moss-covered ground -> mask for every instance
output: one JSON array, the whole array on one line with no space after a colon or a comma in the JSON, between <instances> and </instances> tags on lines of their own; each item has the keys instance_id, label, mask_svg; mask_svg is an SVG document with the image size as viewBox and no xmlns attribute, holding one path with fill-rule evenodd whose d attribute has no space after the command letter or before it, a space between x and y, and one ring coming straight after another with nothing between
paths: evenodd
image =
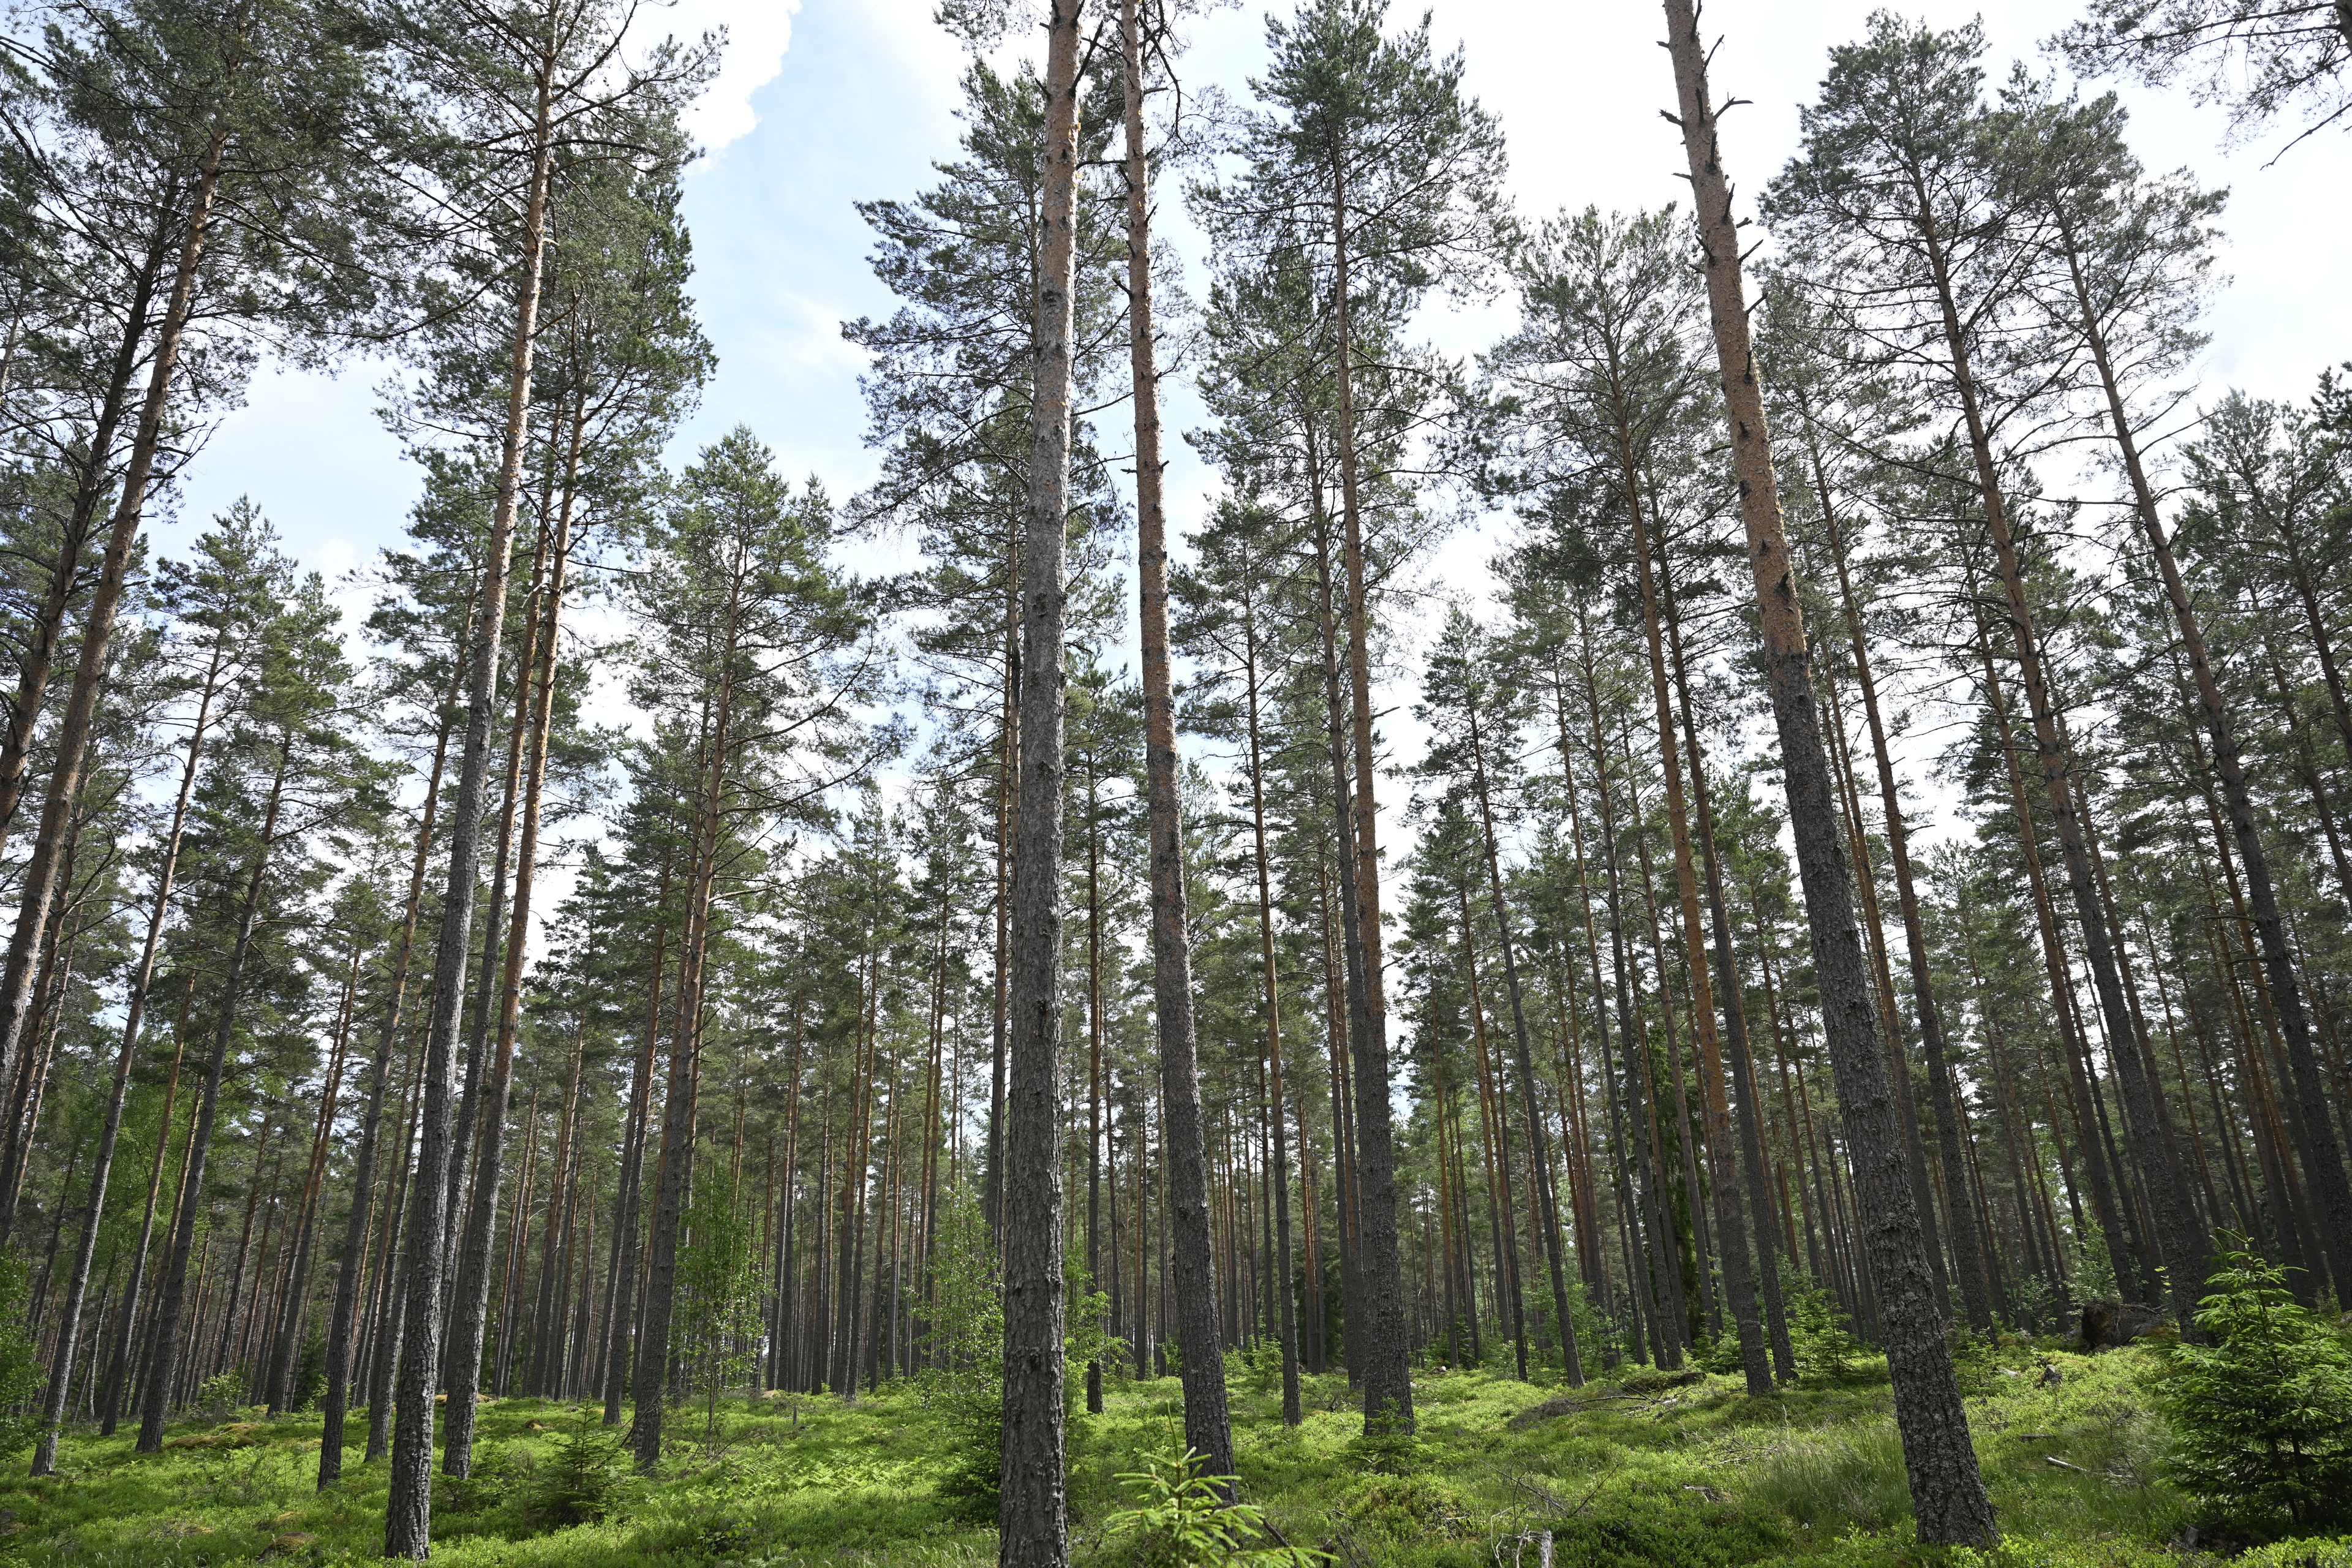
<instances>
[{"instance_id":1,"label":"moss-covered ground","mask_svg":"<svg viewBox=\"0 0 2352 1568\"><path fill-rule=\"evenodd\" d=\"M1752 1399L1720 1374L1677 1385L1645 1371L1570 1392L1472 1371L1420 1374L1416 1438L1368 1448L1342 1375L1307 1379L1304 1424L1286 1429L1271 1369L1232 1363L1238 1469L1243 1488L1290 1543L1327 1552L1337 1568L1535 1568L1544 1531L1562 1568L1815 1563L1832 1568L1945 1561L1957 1568L2183 1568L2205 1560L2193 1509L2159 1475L2164 1436L2146 1397L2155 1352L2136 1349L2091 1357L2015 1347L1968 1369L1976 1443L2006 1537L1995 1553L1937 1553L1916 1548L1887 1385L1865 1361L1851 1375ZM830 1396L734 1397L675 1412L672 1443L657 1477L628 1475L593 1407L521 1399L485 1404L473 1479L436 1478L434 1561L456 1568L511 1564L900 1565L943 1568L993 1560L993 1530L962 1514L938 1487L967 1437L947 1403L905 1384L847 1404ZM246 1417L174 1426L160 1457L136 1456L130 1436L70 1436L54 1479L0 1480L0 1558L34 1563L135 1565L358 1562L380 1552L387 1465L355 1463L365 1421L351 1422L352 1466L339 1488L316 1492L317 1416ZM1110 1519L1126 1502L1120 1474L1180 1440L1180 1385L1169 1379L1111 1384L1106 1413L1072 1416L1070 1497L1075 1562L1110 1564L1129 1558ZM2352 1539L2263 1546L2238 1559L2265 1568L2352 1568ZM2044 1387L2038 1353L2062 1375Z\"/></svg>"}]
</instances>

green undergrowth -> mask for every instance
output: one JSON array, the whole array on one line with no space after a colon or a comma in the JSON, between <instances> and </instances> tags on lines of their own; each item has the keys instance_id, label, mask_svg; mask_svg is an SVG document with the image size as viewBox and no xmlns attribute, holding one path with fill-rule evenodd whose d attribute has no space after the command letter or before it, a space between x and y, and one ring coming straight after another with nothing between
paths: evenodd
<instances>
[{"instance_id":1,"label":"green undergrowth","mask_svg":"<svg viewBox=\"0 0 2352 1568\"><path fill-rule=\"evenodd\" d=\"M1305 1379L1306 1421L1285 1429L1274 1381L1235 1361L1231 1380L1240 1486L1287 1543L1325 1552L1339 1568L1537 1568L1539 1532L1549 1531L1561 1568L1806 1563L1830 1568L2195 1568L2226 1547L2248 1568L2352 1568L2352 1539L2254 1546L2212 1531L2159 1474L2166 1435L2149 1410L2150 1351L2045 1355L2064 1381L2044 1388L2036 1360L2017 1347L1969 1367L1970 1420L2005 1539L1988 1553L1916 1548L1883 1366L1858 1360L1844 1377L1750 1399L1732 1376L1679 1384L1640 1368L1574 1391L1471 1371L1418 1376L1416 1436L1367 1445L1343 1375ZM937 1484L962 1447L955 1406L897 1386L856 1404L806 1395L722 1400L713 1439L701 1407L677 1412L660 1475L635 1477L593 1407L519 1399L485 1404L472 1479L436 1478L434 1562L446 1565L673 1563L778 1568L784 1564L977 1568L995 1558L993 1530L964 1516ZM323 1495L312 1489L320 1427L315 1415L261 1420L247 1415L175 1427L162 1456L135 1456L130 1436L68 1436L55 1479L0 1480L0 1560L115 1566L357 1562L379 1553L388 1467L356 1463L365 1420L352 1420L346 1480ZM1112 1383L1106 1413L1071 1420L1069 1500L1075 1563L1103 1568L1134 1560L1136 1545L1113 1528L1145 1457L1181 1448L1179 1383Z\"/></svg>"}]
</instances>

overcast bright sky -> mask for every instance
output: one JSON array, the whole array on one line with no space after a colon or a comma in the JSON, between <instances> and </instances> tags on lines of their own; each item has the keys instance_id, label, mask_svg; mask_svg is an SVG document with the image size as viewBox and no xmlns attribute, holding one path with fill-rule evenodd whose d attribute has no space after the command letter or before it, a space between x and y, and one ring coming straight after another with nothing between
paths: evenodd
<instances>
[{"instance_id":1,"label":"overcast bright sky","mask_svg":"<svg viewBox=\"0 0 2352 1568\"><path fill-rule=\"evenodd\" d=\"M819 475L838 499L857 490L875 472L856 381L862 360L839 336L840 321L891 308L865 263L869 241L854 200L913 195L955 149L961 49L929 22L935 0L814 0L803 9L769 0L687 0L645 15L660 30L730 29L726 64L695 125L710 153L688 174L686 205L698 263L695 291L720 366L675 457L742 422L776 450L788 475ZM1517 202L1530 217L1590 203L1627 209L1679 199L1680 145L1658 111L1673 95L1655 5L1439 0L1431 6L1434 38L1466 50L1468 84L1506 130ZM2150 167L2189 166L2207 185L2229 185L2227 286L2214 309L2205 388L2301 399L2326 364L2352 358L2352 298L2337 265L2352 218L2323 193L2352 191L2352 134L2326 132L2264 168L2291 131L2224 152L2221 114L2191 105L2186 94L2129 91L2136 150ZM162 530L161 551L177 554L183 530L247 493L307 563L339 578L400 538L415 479L372 415L383 366L356 365L336 378L265 375L187 474L179 525ZM1727 30L1713 75L1717 92L1754 101L1726 121L1726 159L1742 192L1755 193L1795 150L1798 104L1811 98L1830 47L1862 32L1870 5L1840 0L1831 5L1717 7L1705 26ZM1263 59L1265 0L1249 0L1193 23L1187 84L1218 83L1238 99ZM1997 77L2073 15L2072 5L1916 5L1938 26L1983 16ZM1432 316L1424 330L1450 353L1473 353L1508 325L1499 307L1473 316ZM1171 443L1171 520L1181 530L1201 516L1207 480L1181 443ZM1493 537L1483 531L1457 537L1440 552L1440 571L1475 594ZM1203 259L1191 236L1179 234L1195 283ZM1198 407L1180 395L1171 415L1187 423Z\"/></svg>"}]
</instances>

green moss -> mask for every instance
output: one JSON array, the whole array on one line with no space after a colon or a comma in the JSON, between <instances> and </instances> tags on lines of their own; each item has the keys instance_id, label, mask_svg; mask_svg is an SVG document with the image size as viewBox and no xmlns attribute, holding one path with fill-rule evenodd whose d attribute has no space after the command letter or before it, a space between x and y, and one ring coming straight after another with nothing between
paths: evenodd
<instances>
[{"instance_id":1,"label":"green moss","mask_svg":"<svg viewBox=\"0 0 2352 1568\"><path fill-rule=\"evenodd\" d=\"M2029 1346L2003 1344L1975 1370L1971 1425L2006 1537L1988 1554L1925 1551L1915 1544L1887 1386L1859 1375L1748 1398L1735 1377L1713 1375L1682 1386L1638 1372L1574 1391L1471 1371L1421 1375L1416 1437L1368 1452L1343 1374L1303 1379L1303 1425L1282 1426L1277 1384L1262 1388L1238 1363L1231 1384L1240 1482L1288 1542L1331 1552L1339 1568L1534 1568L1537 1532L1550 1531L1559 1568L1775 1563L1821 1568L2189 1568L2214 1561L2179 1549L2192 1516L2161 1472L2168 1436L2148 1407L2157 1352L2047 1353L2063 1382L2045 1388ZM715 1439L691 1421L650 1479L618 1469L587 1510L577 1500L604 1437L595 1408L517 1399L483 1405L475 1476L436 1484L435 1562L447 1568L604 1568L626 1563L861 1568L977 1568L994 1558L993 1530L961 1516L939 1482L967 1435L953 1402L905 1386L846 1405L833 1397L724 1398ZM314 1563L378 1560L387 1467L355 1464L329 1493L314 1490L318 1417L254 1421L179 1426L163 1455L135 1456L130 1436L68 1436L58 1478L0 1479L0 1559L22 1563L160 1568L261 1561ZM1105 1413L1071 1418L1069 1494L1074 1555L1082 1565L1120 1561L1106 1521L1131 1503L1118 1478L1181 1438L1181 1389L1173 1378L1110 1382ZM2352 1542L2269 1546L2239 1560L2248 1568L2352 1568ZM1512 1430L1510 1421L1552 1400L1571 1407Z\"/></svg>"}]
</instances>

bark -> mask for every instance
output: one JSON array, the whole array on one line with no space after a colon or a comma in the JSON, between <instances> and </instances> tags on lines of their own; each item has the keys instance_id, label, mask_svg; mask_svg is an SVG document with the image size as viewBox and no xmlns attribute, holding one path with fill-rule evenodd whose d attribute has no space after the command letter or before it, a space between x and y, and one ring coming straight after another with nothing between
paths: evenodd
<instances>
[{"instance_id":1,"label":"bark","mask_svg":"<svg viewBox=\"0 0 2352 1568\"><path fill-rule=\"evenodd\" d=\"M1121 0L1129 342L1135 416L1139 586L1155 1012L1161 1069L1176 1310L1187 1445L1203 1457L1208 1476L1233 1474L1233 1445L1219 1330L1219 1291L1212 1238L1211 1197L1193 1016L1183 860L1183 831L1167 620L1167 555L1154 317L1151 298L1149 162L1145 139L1141 0Z\"/></svg>"},{"instance_id":2,"label":"bark","mask_svg":"<svg viewBox=\"0 0 2352 1568\"><path fill-rule=\"evenodd\" d=\"M1680 703L1684 739L1690 761L1692 800L1706 881L1706 904L1715 947L1715 970L1736 1104L1739 1159L1750 1202L1772 1377L1781 1383L1792 1383L1797 1374L1781 1289L1773 1217L1763 1154L1760 1110L1718 852L1717 848L1705 762L1696 730L1675 599L1670 592L1664 596L1669 647ZM1726 1228L1737 1227L1737 1212L1727 1212ZM1750 1392L1761 1392L1751 1371Z\"/></svg>"},{"instance_id":3,"label":"bark","mask_svg":"<svg viewBox=\"0 0 2352 1568\"><path fill-rule=\"evenodd\" d=\"M72 507L58 540L58 553L40 605L34 614L19 659L17 687L5 730L0 728L0 846L4 846L21 798L35 731L55 662L63 643L66 622L85 546L111 478L116 437L135 379L141 350L150 326L155 289L173 252L172 216L179 195L174 181L162 205L156 231L151 236L125 308L122 333L109 366L105 388L85 444ZM12 317L7 356L12 363L23 314L21 307ZM5 369L0 367L0 390L5 390Z\"/></svg>"},{"instance_id":4,"label":"bark","mask_svg":"<svg viewBox=\"0 0 2352 1568\"><path fill-rule=\"evenodd\" d=\"M99 696L108 670L112 634L152 471L215 201L228 134L226 121L215 120L205 144L167 301L158 326L149 378L77 654L75 679L58 731L50 781L33 848L22 873L19 913L0 973L0 1084L14 1083L18 1072L40 942L59 894L61 860L96 724ZM29 1129L10 1128L6 1135L7 1163L14 1169ZM0 1247L5 1247L13 1227L15 1205L0 1203Z\"/></svg>"},{"instance_id":5,"label":"bark","mask_svg":"<svg viewBox=\"0 0 2352 1568\"><path fill-rule=\"evenodd\" d=\"M1068 1557L1065 1460L1061 1158L1059 1144L1061 893L1065 756L1066 532L1069 505L1081 0L1052 0L1047 53L1030 458L1024 521L1022 687L1019 708L1019 806L1012 878L1006 1089L1003 1131L1004 1373L999 1554L1000 1568L1062 1568Z\"/></svg>"},{"instance_id":6,"label":"bark","mask_svg":"<svg viewBox=\"0 0 2352 1568\"><path fill-rule=\"evenodd\" d=\"M484 802L492 751L490 737L513 544L522 452L530 405L531 370L546 236L548 189L552 159L551 111L556 64L551 40L540 60L522 231L502 455L468 665L467 714L428 1016L420 1121L422 1137L410 1194L406 1247L406 1300L399 1374L397 1425L386 1517L385 1556L422 1560L429 1554L431 1473L436 1389L442 1363L442 1311L446 1265L446 1193L454 1159L451 1109L456 1047L465 995Z\"/></svg>"},{"instance_id":7,"label":"bark","mask_svg":"<svg viewBox=\"0 0 2352 1568\"><path fill-rule=\"evenodd\" d=\"M1750 1254L1738 1213L1738 1183L1732 1179L1729 1114L1707 963L1662 632L1661 585L1636 479L1635 458L1622 395L1615 401L1623 484L1643 609L1643 619L1688 976L1707 1146L1713 1156L1715 1228L1726 1294L1732 1308L1748 1391L1762 1394L1771 1384L1769 1351L1759 1318ZM1699 1197L1695 1183L1690 1200L1696 1211ZM1663 531L1657 552L1663 560ZM1663 531L1663 521L1648 518Z\"/></svg>"},{"instance_id":8,"label":"bark","mask_svg":"<svg viewBox=\"0 0 2352 1568\"><path fill-rule=\"evenodd\" d=\"M139 1453L160 1453L179 1353L179 1330L189 1264L201 1202L205 1168L226 1060L235 1034L245 970L257 921L290 756L282 750L263 813L254 860L243 894L236 933L223 978L219 1018L190 1138L190 1155L182 1181L173 1239L155 1315L152 1351L142 1391L142 1421L136 1447Z\"/></svg>"},{"instance_id":9,"label":"bark","mask_svg":"<svg viewBox=\"0 0 2352 1568\"><path fill-rule=\"evenodd\" d=\"M362 953L355 942L348 961L346 983L338 1011L326 1080L315 1121L311 1153L304 1178L295 1224L288 1245L292 1258L282 1290L279 1318L268 1364L267 1403L272 1415L283 1414L290 1405L295 1361L299 1352L303 1307L307 1299L310 1258L332 1128L344 1073Z\"/></svg>"},{"instance_id":10,"label":"bark","mask_svg":"<svg viewBox=\"0 0 2352 1568\"><path fill-rule=\"evenodd\" d=\"M118 1421L120 1404L134 1352L142 1284L152 1243L155 1214L160 1199L163 1174L172 1131L194 983L192 973L184 987L182 1005L173 1030L174 1048L159 1122L139 1238L132 1250L131 1273L117 1310L115 1345L100 1399L100 1436L111 1437Z\"/></svg>"},{"instance_id":11,"label":"bark","mask_svg":"<svg viewBox=\"0 0 2352 1568\"><path fill-rule=\"evenodd\" d=\"M1281 1042L1279 995L1266 835L1259 707L1258 653L1255 603L1246 599L1241 605L1244 643L1245 711L1254 854L1256 878L1266 1047L1270 1080L1274 1207L1276 1233L1274 1271L1279 1294L1279 1328L1283 1374L1283 1418L1286 1426L1296 1427L1302 1422L1297 1296L1292 1279L1292 1239L1284 1114L1285 1086ZM1317 1300L1321 1291L1310 1270L1307 1279Z\"/></svg>"},{"instance_id":12,"label":"bark","mask_svg":"<svg viewBox=\"0 0 2352 1568\"><path fill-rule=\"evenodd\" d=\"M1415 1426L1399 1237L1386 1031L1375 799L1376 768L1369 651L1367 571L1355 437L1350 314L1349 200L1347 170L1336 147L1332 170L1337 414L1348 602L1348 658L1355 770L1353 862L1367 1026L1351 1038L1355 1098L1357 1247L1360 1322L1349 1320L1351 1373L1360 1359L1366 1429L1411 1434Z\"/></svg>"},{"instance_id":13,"label":"bark","mask_svg":"<svg viewBox=\"0 0 2352 1568\"><path fill-rule=\"evenodd\" d=\"M2203 632L2162 524L2073 232L2062 219L2059 227L2085 342L2099 374L2116 445L2131 485L2136 513L2174 617L2212 750L2212 763L2221 784L2232 842L2245 872L2252 918L2298 1100L2311 1133L2305 1152L2323 1222L2319 1228L2333 1275L2339 1281L2352 1279L2352 1182L2329 1122L2328 1100L2276 898L2267 854L2260 835L2232 720L2207 653ZM2192 1211L2175 1199L2159 1207L2159 1223L2183 1227L2166 1241L2197 1249L2188 1257L2168 1257L2184 1331L2194 1323L2186 1308L2202 1279L2210 1240Z\"/></svg>"},{"instance_id":14,"label":"bark","mask_svg":"<svg viewBox=\"0 0 2352 1568\"><path fill-rule=\"evenodd\" d=\"M685 1197L690 1186L702 1032L704 970L730 753L735 743L733 722L734 683L744 584L740 574L731 581L723 626L715 641L720 651L719 679L706 752L696 776L698 797L685 903L685 921L654 1212L649 1234L642 1321L632 1379L633 1423L631 1440L638 1472L649 1474L658 1467L667 1381L677 1257Z\"/></svg>"},{"instance_id":15,"label":"bark","mask_svg":"<svg viewBox=\"0 0 2352 1568\"><path fill-rule=\"evenodd\" d=\"M436 728L436 747L421 809L404 916L395 944L384 1016L370 1072L370 1084L352 1180L352 1194L327 1344L319 1484L321 1489L341 1478L346 1410L361 1277L366 1255L376 1164L380 1151L383 1110L393 1055L400 1031L451 728L451 713L463 661L453 661L452 687Z\"/></svg>"},{"instance_id":16,"label":"bark","mask_svg":"<svg viewBox=\"0 0 2352 1568\"><path fill-rule=\"evenodd\" d=\"M1513 1024L1515 1060L1528 1136L1543 1257L1548 1268L1556 1323L1567 1381L1571 1387L1581 1387L1584 1376L1565 1285L1561 1235L1544 1119L1538 1104L1531 1047L1510 921L1501 877L1491 798L1475 696L1467 703L1473 754L1474 778L1491 901Z\"/></svg>"},{"instance_id":17,"label":"bark","mask_svg":"<svg viewBox=\"0 0 2352 1568\"><path fill-rule=\"evenodd\" d=\"M36 1477L54 1474L57 1440L74 1370L81 1311L103 1215L104 1205L155 961L171 903L190 800L226 655L226 635L216 639L202 686L171 819L156 875L156 889L140 956L130 978L124 1026L94 1160L88 1205L64 1300L50 1384L43 1412L43 1426L29 1472ZM169 1142L169 1111L158 1131L158 1152ZM135 1297L138 1264L134 1264L134 1285L124 1300L125 1319ZM143 1262L145 1237L138 1253Z\"/></svg>"},{"instance_id":18,"label":"bark","mask_svg":"<svg viewBox=\"0 0 2352 1568\"><path fill-rule=\"evenodd\" d=\"M1928 1262L1876 1033L1814 695L1796 584L1783 526L1744 294L1738 229L1719 148L1694 0L1664 0L1683 133L1691 179L1744 524L1828 1044L1865 1221L1864 1238L1880 1314L1919 1536L1927 1542L1985 1544L1996 1531L1934 1299Z\"/></svg>"},{"instance_id":19,"label":"bark","mask_svg":"<svg viewBox=\"0 0 2352 1568\"><path fill-rule=\"evenodd\" d=\"M613 1279L609 1293L604 1387L604 1426L617 1426L633 1361L630 1352L638 1278L637 1253L644 1154L649 1126L651 1082L659 1037L667 927L666 915L673 864L666 854L655 907L656 929L645 1037L634 1074L614 1209Z\"/></svg>"},{"instance_id":20,"label":"bark","mask_svg":"<svg viewBox=\"0 0 2352 1568\"><path fill-rule=\"evenodd\" d=\"M488 1305L489 1278L525 961L552 715L562 605L567 584L576 476L586 426L584 413L575 406L547 572L542 610L530 620L537 637L517 676L521 698L530 709L521 780L522 816L499 996L496 1044L480 1128L480 1147L453 1306L454 1324L450 1341L450 1409L444 1471L463 1478L470 1469L476 1406L472 1394L478 1384Z\"/></svg>"}]
</instances>

